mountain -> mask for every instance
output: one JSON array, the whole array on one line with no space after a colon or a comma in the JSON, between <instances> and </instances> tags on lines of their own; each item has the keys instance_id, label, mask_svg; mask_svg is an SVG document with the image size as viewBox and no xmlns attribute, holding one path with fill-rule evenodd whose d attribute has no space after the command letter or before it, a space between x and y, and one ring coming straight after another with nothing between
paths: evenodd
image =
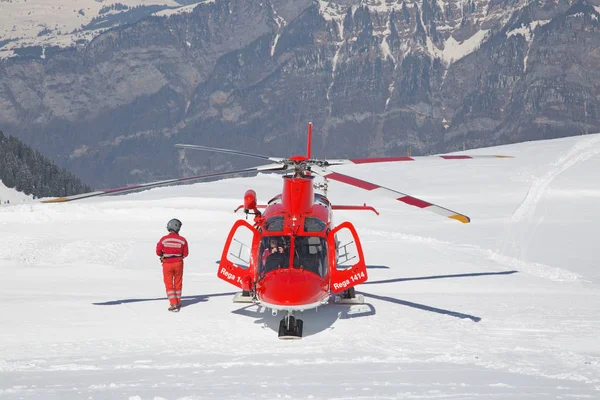
<instances>
[{"instance_id":1,"label":"mountain","mask_svg":"<svg viewBox=\"0 0 600 400\"><path fill-rule=\"evenodd\" d=\"M0 241L4 250L0 254L0 396L3 400L160 399L178 400L267 399L361 400L388 399L482 399L515 400L598 399L600 392L600 270L598 266L597 234L600 221L600 134L596 134L474 150L467 154L511 154L514 159L444 160L338 166L336 171L408 193L470 215L472 224L463 224L351 186L331 181L327 195L333 204L369 204L381 213L335 210L336 224L348 220L357 226L370 279L356 288L365 298L365 304L353 306L330 304L302 313L304 336L300 341L282 341L276 337L281 314L254 305L231 302L238 289L217 277L217 264L231 226L245 215L232 213L249 187L255 189L261 205L281 191L282 178L274 174L152 189L144 192L57 204L28 204L0 208ZM179 218L190 248L184 271L181 313L170 313L155 246L170 218Z\"/></svg>"},{"instance_id":2,"label":"mountain","mask_svg":"<svg viewBox=\"0 0 600 400\"><path fill-rule=\"evenodd\" d=\"M0 180L4 187L12 188L27 195L38 197L65 196L90 191L93 189L84 184L77 178L63 168L58 168L55 163L12 136L7 137L0 131L0 167ZM3 200L18 199L24 200L22 196L9 192Z\"/></svg>"},{"instance_id":3,"label":"mountain","mask_svg":"<svg viewBox=\"0 0 600 400\"><path fill-rule=\"evenodd\" d=\"M95 33L91 41L61 50L43 46L36 56L13 56L0 63L0 127L30 144L97 187L103 187L250 165L248 161L224 156L175 152L174 143L189 143L240 149L266 155L283 156L304 152L305 123L312 121L315 127L314 154L331 157L406 154L408 147L414 155L587 133L600 130L600 0L470 0L466 1L410 0L217 0L158 11L136 22Z\"/></svg>"},{"instance_id":4,"label":"mountain","mask_svg":"<svg viewBox=\"0 0 600 400\"><path fill-rule=\"evenodd\" d=\"M96 36L112 28L123 25L133 23L153 14L167 15L188 11L190 7L209 0L120 0L116 1L104 0L54 0L50 3L46 1L18 0L0 0L0 58L15 57L39 57L44 58L61 48L75 46L83 46Z\"/></svg>"}]
</instances>

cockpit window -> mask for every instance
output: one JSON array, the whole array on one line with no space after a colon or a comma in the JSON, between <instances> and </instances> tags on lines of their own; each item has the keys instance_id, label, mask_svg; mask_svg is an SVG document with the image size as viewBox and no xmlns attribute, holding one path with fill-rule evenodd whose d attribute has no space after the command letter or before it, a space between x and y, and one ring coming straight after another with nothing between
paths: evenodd
<instances>
[{"instance_id":1,"label":"cockpit window","mask_svg":"<svg viewBox=\"0 0 600 400\"><path fill-rule=\"evenodd\" d=\"M323 221L317 218L313 217L306 217L304 223L304 231L307 232L319 232L325 229L326 225Z\"/></svg>"},{"instance_id":2,"label":"cockpit window","mask_svg":"<svg viewBox=\"0 0 600 400\"><path fill-rule=\"evenodd\" d=\"M317 236L296 236L294 242L294 253L293 264L294 268L300 268L315 273L321 277L325 276L327 268L327 249L325 239Z\"/></svg>"},{"instance_id":3,"label":"cockpit window","mask_svg":"<svg viewBox=\"0 0 600 400\"><path fill-rule=\"evenodd\" d=\"M303 269L324 277L327 271L327 251L326 242L324 238L317 236L297 236L293 238L293 247L290 247L291 240L291 236L267 236L261 240L259 248L259 256L258 269L259 275L263 275L268 272L279 269L286 269L290 267L290 255L293 255L293 268L298 269Z\"/></svg>"},{"instance_id":4,"label":"cockpit window","mask_svg":"<svg viewBox=\"0 0 600 400\"><path fill-rule=\"evenodd\" d=\"M321 194L315 193L315 197L314 202L325 207L329 207L329 203L330 204L326 197Z\"/></svg>"},{"instance_id":5,"label":"cockpit window","mask_svg":"<svg viewBox=\"0 0 600 400\"><path fill-rule=\"evenodd\" d=\"M284 218L281 216L278 216L267 219L264 224L266 231L271 232L279 232L283 231L284 223Z\"/></svg>"},{"instance_id":6,"label":"cockpit window","mask_svg":"<svg viewBox=\"0 0 600 400\"><path fill-rule=\"evenodd\" d=\"M260 256L259 261L259 274L264 274L273 270L284 268L289 268L290 258L289 248L290 238L289 236L270 236L262 238L259 248L259 252Z\"/></svg>"}]
</instances>

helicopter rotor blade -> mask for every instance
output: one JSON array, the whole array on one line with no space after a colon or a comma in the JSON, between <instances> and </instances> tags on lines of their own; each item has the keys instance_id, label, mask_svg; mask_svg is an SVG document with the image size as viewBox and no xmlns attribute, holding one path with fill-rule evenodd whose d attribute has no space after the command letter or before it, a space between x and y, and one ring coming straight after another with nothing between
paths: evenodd
<instances>
[{"instance_id":1,"label":"helicopter rotor blade","mask_svg":"<svg viewBox=\"0 0 600 400\"><path fill-rule=\"evenodd\" d=\"M184 177L129 186L125 187L108 189L100 191L91 192L45 200L41 200L42 203L56 203L65 202L105 195L110 195L118 193L124 193L138 190L170 185L183 182L218 177L222 177L237 174L266 171L277 171L286 170L287 166L283 164L270 164L261 166L226 172L213 173L209 174Z\"/></svg>"},{"instance_id":2,"label":"helicopter rotor blade","mask_svg":"<svg viewBox=\"0 0 600 400\"><path fill-rule=\"evenodd\" d=\"M392 197L399 201L406 203L406 204L430 211L439 215L465 223L469 223L470 219L468 216L440 206L401 192L350 176L335 172L328 171L324 168L319 171L312 171L324 178L333 180L363 189L369 191L376 191L389 197Z\"/></svg>"},{"instance_id":3,"label":"helicopter rotor blade","mask_svg":"<svg viewBox=\"0 0 600 400\"><path fill-rule=\"evenodd\" d=\"M513 158L512 156L496 155L435 155L433 156L420 156L382 157L347 159L338 159L324 160L325 166L352 164L381 163L384 162L395 162L418 161L447 160L481 159L490 158Z\"/></svg>"},{"instance_id":4,"label":"helicopter rotor blade","mask_svg":"<svg viewBox=\"0 0 600 400\"><path fill-rule=\"evenodd\" d=\"M175 144L175 147L189 149L208 151L218 152L228 154L241 155L266 160L272 161L278 163L280 163L287 159L283 158L271 157L252 153L235 150L210 147L206 146L199 145L183 144Z\"/></svg>"}]
</instances>

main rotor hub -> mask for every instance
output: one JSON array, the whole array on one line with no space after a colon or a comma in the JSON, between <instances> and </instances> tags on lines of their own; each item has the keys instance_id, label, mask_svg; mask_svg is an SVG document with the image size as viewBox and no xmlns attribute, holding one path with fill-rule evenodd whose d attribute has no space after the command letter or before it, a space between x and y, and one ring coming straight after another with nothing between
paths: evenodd
<instances>
[{"instance_id":1,"label":"main rotor hub","mask_svg":"<svg viewBox=\"0 0 600 400\"><path fill-rule=\"evenodd\" d=\"M309 159L304 156L294 156L287 159L281 161L281 163L286 165L289 169L293 169L295 175L301 175L303 176L310 172L311 172L311 165L315 163L316 160Z\"/></svg>"},{"instance_id":2,"label":"main rotor hub","mask_svg":"<svg viewBox=\"0 0 600 400\"><path fill-rule=\"evenodd\" d=\"M308 160L308 158L304 156L298 155L297 156L293 156L288 159L295 162L300 162Z\"/></svg>"}]
</instances>

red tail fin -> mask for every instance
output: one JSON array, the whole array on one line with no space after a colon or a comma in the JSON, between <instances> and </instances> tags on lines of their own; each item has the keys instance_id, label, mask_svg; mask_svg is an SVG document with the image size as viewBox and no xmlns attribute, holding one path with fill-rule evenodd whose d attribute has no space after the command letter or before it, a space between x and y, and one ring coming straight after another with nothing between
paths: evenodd
<instances>
[{"instance_id":1,"label":"red tail fin","mask_svg":"<svg viewBox=\"0 0 600 400\"><path fill-rule=\"evenodd\" d=\"M309 122L308 127L308 133L307 150L307 154L306 156L309 160L311 157L311 150L312 132L312 122Z\"/></svg>"}]
</instances>

